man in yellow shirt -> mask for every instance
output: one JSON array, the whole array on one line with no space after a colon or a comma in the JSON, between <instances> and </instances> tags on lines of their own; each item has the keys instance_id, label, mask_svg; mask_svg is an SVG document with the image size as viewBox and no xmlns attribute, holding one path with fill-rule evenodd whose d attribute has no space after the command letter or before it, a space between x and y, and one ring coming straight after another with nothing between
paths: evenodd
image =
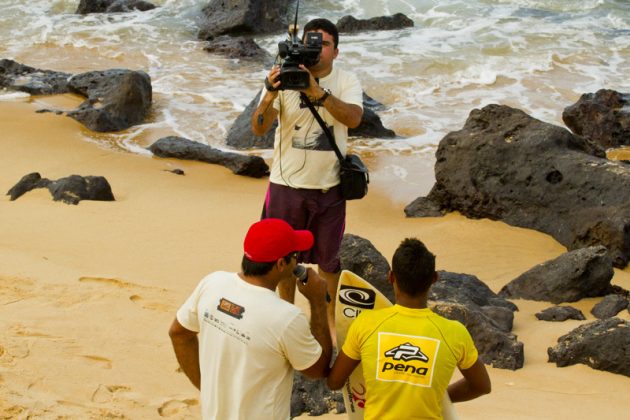
<instances>
[{"instance_id":1,"label":"man in yellow shirt","mask_svg":"<svg viewBox=\"0 0 630 420\"><path fill-rule=\"evenodd\" d=\"M444 318L432 312L427 306L429 288L438 278L435 268L435 257L420 240L408 238L403 241L394 254L389 279L393 286L396 298L396 305L385 309L363 311L350 326L347 337L327 379L330 389L340 389L354 369L361 363L366 385L365 419L442 419L441 401L446 391L453 402L469 400L490 392L491 386L488 374L469 333L461 323ZM453 371L457 367L464 377L449 386Z\"/></svg>"}]
</instances>

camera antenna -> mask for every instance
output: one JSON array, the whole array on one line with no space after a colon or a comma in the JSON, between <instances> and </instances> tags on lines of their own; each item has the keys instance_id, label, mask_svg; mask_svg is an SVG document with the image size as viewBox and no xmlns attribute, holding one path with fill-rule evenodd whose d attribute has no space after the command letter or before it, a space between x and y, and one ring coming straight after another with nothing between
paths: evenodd
<instances>
[{"instance_id":1,"label":"camera antenna","mask_svg":"<svg viewBox=\"0 0 630 420\"><path fill-rule=\"evenodd\" d=\"M299 1L300 0L297 0L296 7L295 17L293 25L289 25L289 34L294 37L297 38L298 34L298 30L299 30L297 22L298 22Z\"/></svg>"}]
</instances>

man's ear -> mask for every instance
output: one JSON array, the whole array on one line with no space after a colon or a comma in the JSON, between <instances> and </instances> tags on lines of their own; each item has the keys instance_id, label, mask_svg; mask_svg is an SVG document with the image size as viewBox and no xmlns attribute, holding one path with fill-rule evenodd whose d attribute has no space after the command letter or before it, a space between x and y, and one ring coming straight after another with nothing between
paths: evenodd
<instances>
[{"instance_id":1,"label":"man's ear","mask_svg":"<svg viewBox=\"0 0 630 420\"><path fill-rule=\"evenodd\" d=\"M394 284L395 278L393 273L394 272L390 270L388 273L387 278L388 276L388 282L392 285Z\"/></svg>"},{"instance_id":2,"label":"man's ear","mask_svg":"<svg viewBox=\"0 0 630 420\"><path fill-rule=\"evenodd\" d=\"M439 279L439 275L437 271L435 273L434 271L433 278L431 284L432 284L436 283Z\"/></svg>"}]
</instances>

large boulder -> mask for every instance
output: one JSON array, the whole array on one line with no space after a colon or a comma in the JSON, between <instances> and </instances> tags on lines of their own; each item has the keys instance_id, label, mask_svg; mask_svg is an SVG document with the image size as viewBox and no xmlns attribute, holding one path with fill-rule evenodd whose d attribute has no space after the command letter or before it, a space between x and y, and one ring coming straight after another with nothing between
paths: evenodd
<instances>
[{"instance_id":1,"label":"large boulder","mask_svg":"<svg viewBox=\"0 0 630 420\"><path fill-rule=\"evenodd\" d=\"M154 9L156 6L148 2L140 0L81 0L75 13L79 14L102 13L127 12L136 10L143 11Z\"/></svg>"},{"instance_id":2,"label":"large boulder","mask_svg":"<svg viewBox=\"0 0 630 420\"><path fill-rule=\"evenodd\" d=\"M201 10L205 20L201 25L198 35L199 39L210 40L217 36L226 34L233 35L244 35L277 33L288 29L288 20L287 22L289 0L212 0Z\"/></svg>"},{"instance_id":3,"label":"large boulder","mask_svg":"<svg viewBox=\"0 0 630 420\"><path fill-rule=\"evenodd\" d=\"M61 94L69 92L68 81L72 75L67 73L38 69L18 63L9 59L0 59L0 88L3 88L25 92L34 95Z\"/></svg>"},{"instance_id":4,"label":"large boulder","mask_svg":"<svg viewBox=\"0 0 630 420\"><path fill-rule=\"evenodd\" d=\"M592 308L591 312L596 318L601 319L609 318L615 316L624 309L628 308L629 304L628 297L617 294L611 294L606 296L597 304Z\"/></svg>"},{"instance_id":5,"label":"large boulder","mask_svg":"<svg viewBox=\"0 0 630 420\"><path fill-rule=\"evenodd\" d=\"M224 56L231 59L242 59L255 61L264 63L267 67L271 67L274 59L268 52L255 43L253 39L246 37L235 37L227 35L223 35L207 42L203 50L216 54Z\"/></svg>"},{"instance_id":6,"label":"large boulder","mask_svg":"<svg viewBox=\"0 0 630 420\"><path fill-rule=\"evenodd\" d=\"M395 30L414 26L414 22L404 14L400 13L397 13L391 16L384 16L367 19L357 19L349 15L343 17L337 21L336 25L340 33L347 32L354 32L378 30Z\"/></svg>"},{"instance_id":7,"label":"large boulder","mask_svg":"<svg viewBox=\"0 0 630 420\"><path fill-rule=\"evenodd\" d=\"M601 246L594 246L565 253L554 259L538 265L527 271L508 283L500 290L499 295L505 298L517 298L551 302L556 304L564 302L574 302L587 297L593 297L604 296L612 291L610 282L614 274L612 262L605 247Z\"/></svg>"},{"instance_id":8,"label":"large boulder","mask_svg":"<svg viewBox=\"0 0 630 420\"><path fill-rule=\"evenodd\" d=\"M569 129L576 134L583 136L606 148L612 148L626 145L630 145L630 94L624 94L612 90L602 89L594 93L583 94L576 103L564 109L562 116L564 122Z\"/></svg>"},{"instance_id":9,"label":"large boulder","mask_svg":"<svg viewBox=\"0 0 630 420\"><path fill-rule=\"evenodd\" d=\"M143 122L150 110L152 99L152 90L150 76L144 72L121 69L111 69L111 70L87 72L72 77L69 82L69 86L72 91L88 98L75 110L67 112L68 116L82 123L93 131L104 132L119 131Z\"/></svg>"},{"instance_id":10,"label":"large boulder","mask_svg":"<svg viewBox=\"0 0 630 420\"><path fill-rule=\"evenodd\" d=\"M462 304L449 302L431 302L430 306L432 310L443 317L461 322L469 331L478 350L480 358L485 364L489 364L496 368L516 370L523 367L524 361L524 344L518 341L515 335L497 328L494 322L487 316L483 312Z\"/></svg>"},{"instance_id":11,"label":"large boulder","mask_svg":"<svg viewBox=\"0 0 630 420\"><path fill-rule=\"evenodd\" d=\"M191 160L195 160L224 166L236 174L258 178L268 175L269 171L269 167L261 157L220 151L209 146L184 138L173 136L170 136L159 139L148 148L155 156Z\"/></svg>"},{"instance_id":12,"label":"large boulder","mask_svg":"<svg viewBox=\"0 0 630 420\"><path fill-rule=\"evenodd\" d=\"M369 240L358 236L346 233L343 237L339 253L342 269L350 271L356 274L370 283L392 302L395 301L394 291L391 285L388 281L388 273L390 270L390 266L387 260L373 245Z\"/></svg>"},{"instance_id":13,"label":"large boulder","mask_svg":"<svg viewBox=\"0 0 630 420\"><path fill-rule=\"evenodd\" d=\"M583 325L560 337L556 346L548 348L549 362L554 362L557 366L562 367L581 363L596 369L621 374L630 377L630 322L615 317L596 321Z\"/></svg>"},{"instance_id":14,"label":"large boulder","mask_svg":"<svg viewBox=\"0 0 630 420\"><path fill-rule=\"evenodd\" d=\"M624 267L630 257L630 164L608 161L600 148L560 127L539 121L516 109L498 105L490 105L472 111L463 129L450 133L441 140L436 155L435 173L436 182L426 199L431 201L443 212L458 211L468 217L502 220L512 225L534 229L550 234L570 250L600 244L608 248L615 266ZM421 217L426 215L413 212L418 208L429 208L425 203L421 207L412 202L404 211L410 217Z\"/></svg>"},{"instance_id":15,"label":"large boulder","mask_svg":"<svg viewBox=\"0 0 630 420\"><path fill-rule=\"evenodd\" d=\"M229 130L227 135L226 142L227 145L236 149L245 150L254 148L265 149L273 148L275 132L277 125L277 120L270 130L264 136L255 136L251 130L251 119L252 115L256 109L260 100L261 90L256 95L241 114L237 118ZM363 98L364 113L360 125L353 129L349 129L348 134L350 136L373 138L391 138L396 137L396 133L392 130L385 128L380 119L374 110L382 107L382 105L364 93Z\"/></svg>"}]
</instances>

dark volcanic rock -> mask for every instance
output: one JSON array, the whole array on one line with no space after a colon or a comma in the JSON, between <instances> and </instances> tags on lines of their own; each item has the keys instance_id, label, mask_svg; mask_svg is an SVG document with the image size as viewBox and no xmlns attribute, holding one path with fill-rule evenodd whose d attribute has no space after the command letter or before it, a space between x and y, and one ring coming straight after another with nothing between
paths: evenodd
<instances>
[{"instance_id":1,"label":"dark volcanic rock","mask_svg":"<svg viewBox=\"0 0 630 420\"><path fill-rule=\"evenodd\" d=\"M547 321L562 322L568 319L579 320L584 320L586 319L581 311L575 308L568 306L555 306L546 309L540 312L535 314L536 318L540 320Z\"/></svg>"},{"instance_id":2,"label":"dark volcanic rock","mask_svg":"<svg viewBox=\"0 0 630 420\"><path fill-rule=\"evenodd\" d=\"M480 359L486 364L491 364L494 368L510 369L515 370L523 367L524 361L524 348L523 343L519 342L514 334L504 332L497 328L493 322L485 315L481 311L476 311L462 304L446 302L438 302L430 306L433 311L446 318L459 321L468 329L479 352Z\"/></svg>"},{"instance_id":3,"label":"dark volcanic rock","mask_svg":"<svg viewBox=\"0 0 630 420\"><path fill-rule=\"evenodd\" d=\"M470 310L477 311L484 315L493 326L504 332L509 333L512 329L514 316L513 312L518 309L514 304L497 295L485 284L475 276L466 274L454 273L443 271L439 271L438 281L431 286L428 297L429 301L436 301L457 303L464 305Z\"/></svg>"},{"instance_id":4,"label":"dark volcanic rock","mask_svg":"<svg viewBox=\"0 0 630 420\"><path fill-rule=\"evenodd\" d=\"M505 106L489 105L480 110L473 110L462 130L450 133L441 140L436 156L435 174L436 182L427 198L437 204L442 212L458 211L467 217L498 219L517 226L535 229L550 234L570 250L600 244L607 246L616 267L624 267L630 257L630 166L620 162L612 162L605 159L603 153L586 140L572 134L565 129L533 119L522 111ZM409 217L425 216L413 213L411 204L405 211Z\"/></svg>"},{"instance_id":5,"label":"dark volcanic rock","mask_svg":"<svg viewBox=\"0 0 630 420\"><path fill-rule=\"evenodd\" d=\"M341 244L339 255L341 262L341 269L351 271L370 283L392 302L394 302L395 298L392 286L388 281L388 273L390 269L390 265L378 250L368 240L352 234L344 234Z\"/></svg>"},{"instance_id":6,"label":"dark volcanic rock","mask_svg":"<svg viewBox=\"0 0 630 420\"><path fill-rule=\"evenodd\" d=\"M150 77L145 72L120 69L111 69L111 70L87 72L72 77L68 83L71 90L89 98L75 110L67 112L68 116L82 123L91 130L102 132L119 131L143 122L150 110L152 99L152 90Z\"/></svg>"},{"instance_id":7,"label":"dark volcanic rock","mask_svg":"<svg viewBox=\"0 0 630 420\"><path fill-rule=\"evenodd\" d=\"M231 147L241 150L256 148L264 149L273 148L275 132L277 125L277 120L270 130L263 136L255 136L251 130L251 117L257 107L260 100L260 90L251 102L247 106L243 112L239 115L229 130L226 139L226 144ZM378 115L373 111L373 107L378 108L383 106L364 93L363 98L364 113L360 125L354 129L349 129L348 135L360 137L391 138L396 137L395 132L384 127Z\"/></svg>"},{"instance_id":8,"label":"dark volcanic rock","mask_svg":"<svg viewBox=\"0 0 630 420\"><path fill-rule=\"evenodd\" d=\"M260 61L270 68L274 59L268 52L260 47L253 39L246 37L235 37L224 35L207 42L209 43L203 49L209 52L222 55L232 59L242 59Z\"/></svg>"},{"instance_id":9,"label":"dark volcanic rock","mask_svg":"<svg viewBox=\"0 0 630 420\"><path fill-rule=\"evenodd\" d=\"M41 70L21 64L9 59L2 59L0 62L0 87L25 92L34 95L61 94L69 92L68 81L71 76L71 74L46 70Z\"/></svg>"},{"instance_id":10,"label":"dark volcanic rock","mask_svg":"<svg viewBox=\"0 0 630 420\"><path fill-rule=\"evenodd\" d=\"M586 297L592 297L603 296L611 291L610 282L614 274L612 262L604 246L595 246L565 253L554 259L538 265L517 277L502 288L498 295L507 298L520 298L541 301L548 301L553 303L574 302Z\"/></svg>"},{"instance_id":11,"label":"dark volcanic rock","mask_svg":"<svg viewBox=\"0 0 630 420\"><path fill-rule=\"evenodd\" d=\"M630 94L624 94L610 90L603 89L594 93L583 94L576 103L564 109L562 116L564 123L574 133L585 137L605 148L617 147L630 144Z\"/></svg>"},{"instance_id":12,"label":"dark volcanic rock","mask_svg":"<svg viewBox=\"0 0 630 420\"><path fill-rule=\"evenodd\" d=\"M620 312L628 307L629 303L628 299L626 297L616 294L611 294L604 297L604 299L592 308L591 312L596 318L601 319L613 317L617 315Z\"/></svg>"},{"instance_id":13,"label":"dark volcanic rock","mask_svg":"<svg viewBox=\"0 0 630 420\"><path fill-rule=\"evenodd\" d=\"M299 372L295 372L294 377L291 400L291 409L290 414L292 418L308 413L311 416L319 416L334 410L338 413L345 412L343 397L340 391L332 391L328 389L325 379L311 380Z\"/></svg>"},{"instance_id":14,"label":"dark volcanic rock","mask_svg":"<svg viewBox=\"0 0 630 420\"><path fill-rule=\"evenodd\" d=\"M579 327L559 338L556 346L548 348L549 362L555 362L557 366L562 367L580 363L585 364L595 369L621 374L630 377L630 323L616 317L596 321Z\"/></svg>"},{"instance_id":15,"label":"dark volcanic rock","mask_svg":"<svg viewBox=\"0 0 630 420\"><path fill-rule=\"evenodd\" d=\"M245 155L221 151L200 143L180 137L170 136L159 139L148 148L148 149L157 156L200 161L224 166L236 174L258 178L268 175L269 171L269 167L261 157Z\"/></svg>"},{"instance_id":16,"label":"dark volcanic rock","mask_svg":"<svg viewBox=\"0 0 630 420\"><path fill-rule=\"evenodd\" d=\"M395 30L414 26L414 21L401 13L397 13L391 16L384 16L367 19L357 19L349 15L343 17L337 21L336 25L340 33L345 32L355 32L377 30Z\"/></svg>"},{"instance_id":17,"label":"dark volcanic rock","mask_svg":"<svg viewBox=\"0 0 630 420\"><path fill-rule=\"evenodd\" d=\"M154 9L156 6L148 2L140 0L81 0L75 13L79 14L102 13L125 12L136 10L144 11Z\"/></svg>"},{"instance_id":18,"label":"dark volcanic rock","mask_svg":"<svg viewBox=\"0 0 630 420\"><path fill-rule=\"evenodd\" d=\"M287 21L289 0L212 0L202 10L205 20L202 24L198 35L199 39L209 40L217 36L226 34L233 35L262 34L277 33L287 29L289 25Z\"/></svg>"},{"instance_id":19,"label":"dark volcanic rock","mask_svg":"<svg viewBox=\"0 0 630 420\"><path fill-rule=\"evenodd\" d=\"M52 195L54 200L76 205L82 200L109 201L115 201L110 185L104 177L100 176L85 176L73 175L53 181L41 177L39 173L32 173L23 177L7 194L11 196L11 200L15 200L25 193L35 188L47 188Z\"/></svg>"}]
</instances>

